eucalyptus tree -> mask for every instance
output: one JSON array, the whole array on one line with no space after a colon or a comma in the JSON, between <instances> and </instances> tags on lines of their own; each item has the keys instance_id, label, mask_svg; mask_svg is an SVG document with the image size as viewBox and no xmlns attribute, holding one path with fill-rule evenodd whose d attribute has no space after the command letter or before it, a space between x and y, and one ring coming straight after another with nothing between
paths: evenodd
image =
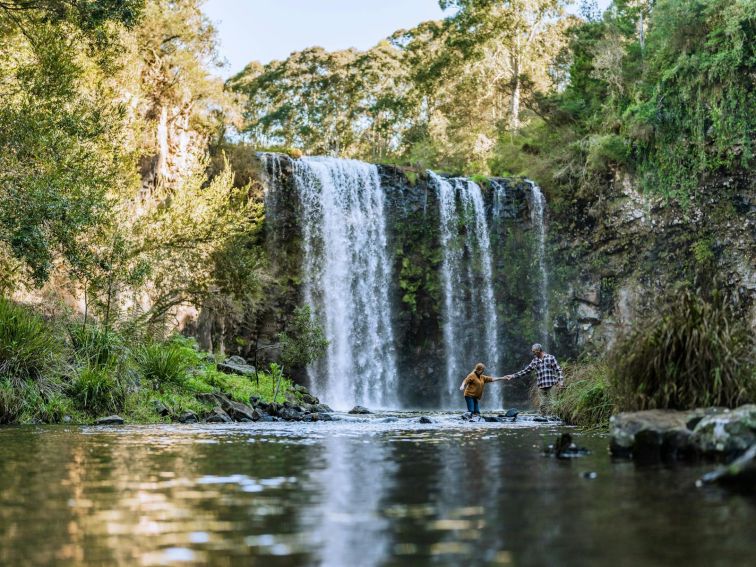
<instances>
[{"instance_id":1,"label":"eucalyptus tree","mask_svg":"<svg viewBox=\"0 0 756 567\"><path fill-rule=\"evenodd\" d=\"M543 89L549 88L552 82L548 72L551 62L563 45L564 7L570 0L439 0L441 8L456 10L448 20L451 29L447 46L458 54L458 61L467 66L473 60L484 62L489 70L488 81L506 94L509 100L508 127L512 130L518 130L521 124L521 107L524 90Z\"/></svg>"}]
</instances>

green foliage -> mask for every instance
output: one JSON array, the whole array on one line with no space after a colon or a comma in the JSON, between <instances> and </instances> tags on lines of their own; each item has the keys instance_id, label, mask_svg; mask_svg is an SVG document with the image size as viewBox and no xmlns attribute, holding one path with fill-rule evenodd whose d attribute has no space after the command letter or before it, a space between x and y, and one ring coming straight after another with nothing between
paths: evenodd
<instances>
[{"instance_id":1,"label":"green foliage","mask_svg":"<svg viewBox=\"0 0 756 567\"><path fill-rule=\"evenodd\" d=\"M124 387L115 379L112 368L104 367L83 367L73 380L70 386L71 395L79 409L95 415L114 413L120 411L123 406L124 396Z\"/></svg>"},{"instance_id":2,"label":"green foliage","mask_svg":"<svg viewBox=\"0 0 756 567\"><path fill-rule=\"evenodd\" d=\"M613 356L615 371L613 386L624 409L634 410L656 408L690 409L695 407L718 406L732 407L756 400L756 376L753 356L755 351L754 336L748 324L734 313L731 302L717 291L707 298L700 290L685 289L677 292L672 298L663 303L618 346Z\"/></svg>"},{"instance_id":3,"label":"green foliage","mask_svg":"<svg viewBox=\"0 0 756 567\"><path fill-rule=\"evenodd\" d=\"M308 304L296 309L286 331L279 334L279 342L281 346L281 354L280 358L284 365L290 367L305 366L323 357L326 353L329 342L326 337L322 327L314 317Z\"/></svg>"},{"instance_id":4,"label":"green foliage","mask_svg":"<svg viewBox=\"0 0 756 567\"><path fill-rule=\"evenodd\" d=\"M700 239L691 244L690 249L697 264L701 267L705 267L709 265L714 261L715 257L713 249L712 250L713 243L710 239L704 238L705 239Z\"/></svg>"},{"instance_id":5,"label":"green foliage","mask_svg":"<svg viewBox=\"0 0 756 567\"><path fill-rule=\"evenodd\" d=\"M611 384L610 369L605 361L587 361L563 365L565 387L557 391L554 397L552 407L555 414L569 424L584 427L607 427L612 414L618 410Z\"/></svg>"},{"instance_id":6,"label":"green foliage","mask_svg":"<svg viewBox=\"0 0 756 567\"><path fill-rule=\"evenodd\" d=\"M161 389L170 385L182 385L186 383L189 370L200 362L197 352L183 341L179 339L165 343L154 342L140 347L136 355L137 364L142 377L156 389Z\"/></svg>"},{"instance_id":7,"label":"green foliage","mask_svg":"<svg viewBox=\"0 0 756 567\"><path fill-rule=\"evenodd\" d=\"M16 423L21 414L23 409L23 401L16 386L7 377L0 379L0 425L5 424Z\"/></svg>"},{"instance_id":8,"label":"green foliage","mask_svg":"<svg viewBox=\"0 0 756 567\"><path fill-rule=\"evenodd\" d=\"M84 325L74 324L69 327L69 336L78 361L82 365L94 368L101 368L110 366L123 354L126 346L121 335L95 324Z\"/></svg>"},{"instance_id":9,"label":"green foliage","mask_svg":"<svg viewBox=\"0 0 756 567\"><path fill-rule=\"evenodd\" d=\"M16 304L7 299L0 297L0 376L19 388L23 381L33 381L43 383L49 383L53 375L59 371L62 346L53 329L38 315L28 308Z\"/></svg>"}]
</instances>

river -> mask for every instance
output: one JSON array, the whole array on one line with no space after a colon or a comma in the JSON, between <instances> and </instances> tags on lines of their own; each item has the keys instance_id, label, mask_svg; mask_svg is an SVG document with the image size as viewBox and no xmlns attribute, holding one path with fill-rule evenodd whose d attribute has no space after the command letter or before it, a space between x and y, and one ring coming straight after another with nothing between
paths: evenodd
<instances>
[{"instance_id":1,"label":"river","mask_svg":"<svg viewBox=\"0 0 756 567\"><path fill-rule=\"evenodd\" d=\"M565 428L525 420L513 423L463 423L450 414L432 414L435 424L418 424L418 413L383 414L319 423L91 427L73 426L25 426L0 428L0 565L150 565L183 564L292 566L297 565L360 566L409 565L613 565L747 565L753 559L756 500L714 487L695 488L695 481L710 465L643 466L609 459L605 434L573 431L575 439L592 454L569 462L543 456L543 447Z\"/></svg>"}]
</instances>

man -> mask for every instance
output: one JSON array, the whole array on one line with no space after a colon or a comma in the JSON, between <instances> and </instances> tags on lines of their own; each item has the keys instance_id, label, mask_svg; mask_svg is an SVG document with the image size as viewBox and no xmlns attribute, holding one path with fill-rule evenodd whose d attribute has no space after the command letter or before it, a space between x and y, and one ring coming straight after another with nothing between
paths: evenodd
<instances>
[{"instance_id":1,"label":"man","mask_svg":"<svg viewBox=\"0 0 756 567\"><path fill-rule=\"evenodd\" d=\"M539 410L542 416L545 416L550 404L551 389L555 384L559 387L563 387L563 373L555 357L552 355L545 353L541 344L532 344L531 351L534 356L533 360L522 370L514 374L505 376L505 379L510 380L529 374L534 369L537 377L537 385L539 389Z\"/></svg>"}]
</instances>

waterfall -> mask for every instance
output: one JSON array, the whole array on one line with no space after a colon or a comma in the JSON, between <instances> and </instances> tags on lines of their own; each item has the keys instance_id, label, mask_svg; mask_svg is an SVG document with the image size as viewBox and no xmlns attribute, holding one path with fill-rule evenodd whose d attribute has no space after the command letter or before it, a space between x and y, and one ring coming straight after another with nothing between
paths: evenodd
<instances>
[{"instance_id":1,"label":"waterfall","mask_svg":"<svg viewBox=\"0 0 756 567\"><path fill-rule=\"evenodd\" d=\"M299 211L303 252L302 272L304 301L313 308L314 316L318 317L330 342L325 359L307 368L314 391L328 403L340 409L359 404L371 407L397 407L395 393L397 373L389 296L392 279L391 260L388 253L383 193L376 166L358 161L319 157L307 157L292 161L293 180L300 204Z\"/></svg>"},{"instance_id":2,"label":"waterfall","mask_svg":"<svg viewBox=\"0 0 756 567\"><path fill-rule=\"evenodd\" d=\"M462 178L445 179L430 171L428 175L437 189L440 209L440 241L442 252L441 278L443 289L443 332L446 360L447 404L458 398L457 388L464 377L478 360L486 363L489 370L494 370L499 363L497 331L497 312L492 279L492 263L489 234L481 188L473 182Z\"/></svg>"},{"instance_id":3,"label":"waterfall","mask_svg":"<svg viewBox=\"0 0 756 567\"><path fill-rule=\"evenodd\" d=\"M531 218L531 222L536 230L537 240L538 263L540 276L539 289L539 307L541 318L540 328L541 342L546 350L549 346L549 324L550 316L549 293L549 278L546 265L545 252L545 240L546 236L545 221L545 198L539 187L535 182L528 180L527 181L531 188L532 203L530 212Z\"/></svg>"}]
</instances>

